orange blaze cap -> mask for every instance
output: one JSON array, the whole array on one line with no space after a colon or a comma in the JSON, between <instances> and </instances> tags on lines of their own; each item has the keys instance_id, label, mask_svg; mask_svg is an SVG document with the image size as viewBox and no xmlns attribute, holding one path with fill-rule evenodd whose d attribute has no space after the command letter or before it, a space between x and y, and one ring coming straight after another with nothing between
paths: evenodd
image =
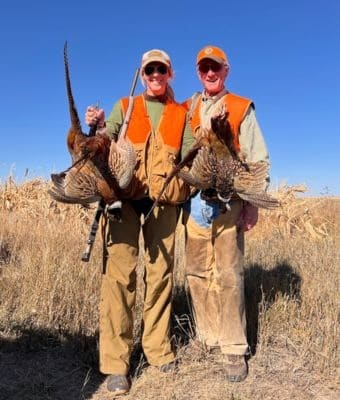
<instances>
[{"instance_id":1,"label":"orange blaze cap","mask_svg":"<svg viewBox=\"0 0 340 400\"><path fill-rule=\"evenodd\" d=\"M229 67L229 63L226 55L224 51L221 49L215 46L206 46L201 50L198 52L196 63L198 64L204 59L212 59L212 60Z\"/></svg>"}]
</instances>

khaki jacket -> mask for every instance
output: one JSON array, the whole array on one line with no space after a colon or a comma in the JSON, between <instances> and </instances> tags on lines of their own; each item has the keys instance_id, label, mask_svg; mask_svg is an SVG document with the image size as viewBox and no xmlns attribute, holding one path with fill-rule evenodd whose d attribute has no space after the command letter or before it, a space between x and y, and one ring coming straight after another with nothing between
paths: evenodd
<instances>
[{"instance_id":1,"label":"khaki jacket","mask_svg":"<svg viewBox=\"0 0 340 400\"><path fill-rule=\"evenodd\" d=\"M134 146L137 156L137 163L135 172L135 176L129 188L124 193L127 198L138 199L145 197L149 197L155 201L163 186L168 175L179 158L180 152L186 120L186 111L184 107L173 101L167 101L165 105L157 128L153 130L147 111L144 96L141 95L134 97L133 107L126 135ZM189 195L189 188L181 179L174 177L163 194L160 200L160 204L177 204L185 201ZM121 107L124 117L128 107L128 97L121 99Z\"/></svg>"}]
</instances>

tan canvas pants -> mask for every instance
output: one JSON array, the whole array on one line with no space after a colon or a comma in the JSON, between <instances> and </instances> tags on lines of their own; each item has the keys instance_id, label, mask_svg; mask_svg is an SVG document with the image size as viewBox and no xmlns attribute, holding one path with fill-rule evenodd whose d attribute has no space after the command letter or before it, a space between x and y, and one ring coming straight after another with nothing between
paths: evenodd
<instances>
[{"instance_id":1,"label":"tan canvas pants","mask_svg":"<svg viewBox=\"0 0 340 400\"><path fill-rule=\"evenodd\" d=\"M139 237L141 226L140 217L130 203L124 203L122 211L123 219L121 223L109 221L109 225L105 232L106 238L106 247L104 251L104 268L102 280L100 312L100 371L105 374L127 374L129 369L129 361L133 340L133 327L134 309L136 297L136 268L138 260ZM143 330L142 343L145 354L149 363L158 366L173 361L175 357L172 348L169 335L170 327L171 297L173 280L172 276L174 260L174 237L177 220L177 208L173 206L160 206L155 208L154 212L142 228L145 246L145 272L144 277L145 287L143 317Z\"/></svg>"},{"instance_id":2,"label":"tan canvas pants","mask_svg":"<svg viewBox=\"0 0 340 400\"><path fill-rule=\"evenodd\" d=\"M243 268L244 246L244 233L237 230L236 223L243 205L242 201L233 201L231 211L219 215L208 228L201 226L189 215L186 225L187 240L186 245L186 274L194 309L197 333L200 340L209 346L220 346L223 354L232 354L243 355L247 353L248 347L246 335L246 327L244 293L244 273Z\"/></svg>"}]
</instances>

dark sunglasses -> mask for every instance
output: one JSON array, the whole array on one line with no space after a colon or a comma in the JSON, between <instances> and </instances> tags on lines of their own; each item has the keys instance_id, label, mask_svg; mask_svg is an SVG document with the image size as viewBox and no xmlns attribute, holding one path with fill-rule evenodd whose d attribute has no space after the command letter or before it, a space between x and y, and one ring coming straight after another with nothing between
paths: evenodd
<instances>
[{"instance_id":1,"label":"dark sunglasses","mask_svg":"<svg viewBox=\"0 0 340 400\"><path fill-rule=\"evenodd\" d=\"M165 65L161 64L159 65L148 65L144 68L144 72L147 76L151 75L156 72L157 72L162 75L164 75L168 72L168 68Z\"/></svg>"},{"instance_id":2,"label":"dark sunglasses","mask_svg":"<svg viewBox=\"0 0 340 400\"><path fill-rule=\"evenodd\" d=\"M201 73L208 73L210 69L213 72L218 72L221 70L222 66L221 64L215 63L201 63L203 64L199 64L198 68Z\"/></svg>"}]
</instances>

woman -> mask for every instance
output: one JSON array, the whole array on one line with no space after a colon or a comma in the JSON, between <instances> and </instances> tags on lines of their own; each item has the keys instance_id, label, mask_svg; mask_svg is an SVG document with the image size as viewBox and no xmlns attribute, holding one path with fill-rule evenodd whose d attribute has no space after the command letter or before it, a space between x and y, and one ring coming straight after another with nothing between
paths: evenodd
<instances>
[{"instance_id":1,"label":"woman","mask_svg":"<svg viewBox=\"0 0 340 400\"><path fill-rule=\"evenodd\" d=\"M170 339L170 324L172 281L172 274L174 262L175 231L178 217L178 204L186 200L189 194L189 189L179 178L174 178L161 198L160 204L154 210L143 226L141 220L149 211L174 163L179 160L184 131L188 137L192 137L190 128L186 127L186 111L182 106L175 102L169 82L174 76L170 58L166 52L155 49L144 53L141 63L141 78L146 88L143 94L133 97L133 107L126 134L133 145L137 156L137 162L134 179L125 194L126 199L122 205L122 219L120 223L111 219L106 219L104 262L104 270L101 291L100 322L100 371L109 375L107 382L108 389L116 394L127 393L130 387L130 381L128 377L131 351L133 343L133 314L136 298L136 269L138 260L140 231L142 230L145 252L145 271L144 275L145 291L144 297L142 346L149 364L159 367L161 371L167 372L175 370L175 355ZM115 104L109 118L104 123L104 112L93 107L87 108L86 121L90 126L96 123L112 138L116 138L128 108L128 98L123 98Z\"/></svg>"}]
</instances>

